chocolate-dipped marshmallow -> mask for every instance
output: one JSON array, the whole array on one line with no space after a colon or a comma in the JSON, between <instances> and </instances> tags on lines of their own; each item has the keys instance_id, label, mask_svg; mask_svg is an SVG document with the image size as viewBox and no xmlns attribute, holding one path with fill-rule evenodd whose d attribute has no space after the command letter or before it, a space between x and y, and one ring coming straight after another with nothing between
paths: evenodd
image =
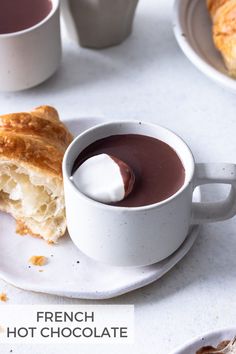
<instances>
[{"instance_id":1,"label":"chocolate-dipped marshmallow","mask_svg":"<svg viewBox=\"0 0 236 354\"><path fill-rule=\"evenodd\" d=\"M105 203L112 203L121 201L130 194L133 188L135 180L134 174L131 168L124 162L115 157L105 154L99 154L88 159L83 163L79 167L74 173L71 178L73 182L83 194L97 201Z\"/></svg>"}]
</instances>

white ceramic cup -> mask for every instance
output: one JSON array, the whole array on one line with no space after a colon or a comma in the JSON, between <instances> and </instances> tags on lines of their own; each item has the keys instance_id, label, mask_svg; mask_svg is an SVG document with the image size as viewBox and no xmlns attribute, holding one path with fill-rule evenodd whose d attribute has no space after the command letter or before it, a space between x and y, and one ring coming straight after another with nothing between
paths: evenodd
<instances>
[{"instance_id":1,"label":"white ceramic cup","mask_svg":"<svg viewBox=\"0 0 236 354\"><path fill-rule=\"evenodd\" d=\"M94 259L114 265L127 266L140 266L153 264L169 256L182 244L186 237L191 224L200 224L228 219L236 214L236 164L195 164L191 151L184 141L172 132L160 126L136 121L123 121L99 125L84 132L75 139L68 148L64 156L63 167L65 197L68 231L73 241L82 252ZM183 163L185 170L185 181L182 187L173 195L164 201L154 204L141 207L120 207L103 204L90 199L79 191L70 179L72 168L77 156L90 144L100 139L117 134L137 134L149 136L162 140L175 150ZM193 203L192 198L195 187L203 184L222 183L231 185L230 193L224 201L212 203Z\"/></svg>"},{"instance_id":2,"label":"white ceramic cup","mask_svg":"<svg viewBox=\"0 0 236 354\"><path fill-rule=\"evenodd\" d=\"M34 26L21 31L5 34L0 34L0 91L14 91L23 90L38 85L50 77L57 69L61 60L61 41L59 15L59 0L52 0L52 9L48 15L40 22Z\"/></svg>"}]
</instances>

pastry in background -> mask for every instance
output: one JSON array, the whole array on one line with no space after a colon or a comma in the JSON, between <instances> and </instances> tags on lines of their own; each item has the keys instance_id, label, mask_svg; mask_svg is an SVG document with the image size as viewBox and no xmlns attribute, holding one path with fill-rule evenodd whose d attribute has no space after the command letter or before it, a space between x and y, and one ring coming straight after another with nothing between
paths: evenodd
<instances>
[{"instance_id":1,"label":"pastry in background","mask_svg":"<svg viewBox=\"0 0 236 354\"><path fill-rule=\"evenodd\" d=\"M221 53L223 57L224 61L229 73L232 77L236 78L236 0L207 0L207 5L211 15L213 23L213 31L212 29L213 36L213 40L216 47Z\"/></svg>"},{"instance_id":2,"label":"pastry in background","mask_svg":"<svg viewBox=\"0 0 236 354\"><path fill-rule=\"evenodd\" d=\"M207 6L209 11L212 18L213 19L214 19L214 15L215 16L218 9L227 2L230 0L207 0Z\"/></svg>"},{"instance_id":3,"label":"pastry in background","mask_svg":"<svg viewBox=\"0 0 236 354\"><path fill-rule=\"evenodd\" d=\"M59 119L57 111L53 108L48 106L41 106L28 113L17 113L0 116L0 210L11 214L17 220L17 232L20 234L28 234L43 238L50 243L54 243L65 233L66 224L64 198L62 174L62 160L66 149L72 140L72 136L65 126Z\"/></svg>"}]
</instances>

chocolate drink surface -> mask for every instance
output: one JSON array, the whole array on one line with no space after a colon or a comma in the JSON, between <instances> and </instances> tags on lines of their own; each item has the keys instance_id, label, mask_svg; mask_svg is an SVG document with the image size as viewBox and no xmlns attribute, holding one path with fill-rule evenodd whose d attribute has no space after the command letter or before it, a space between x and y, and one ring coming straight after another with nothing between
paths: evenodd
<instances>
[{"instance_id":1,"label":"chocolate drink surface","mask_svg":"<svg viewBox=\"0 0 236 354\"><path fill-rule=\"evenodd\" d=\"M185 169L180 159L175 151L167 144L155 138L142 135L132 134L125 134L123 135L115 135L101 139L91 144L80 153L75 162L72 170L72 174L84 161L93 156L103 153L113 156L123 161L131 167L135 175L135 183L132 192L124 200L110 205L129 207L138 207L153 204L164 200L177 192L181 188L184 183L185 177Z\"/></svg>"},{"instance_id":2,"label":"chocolate drink surface","mask_svg":"<svg viewBox=\"0 0 236 354\"><path fill-rule=\"evenodd\" d=\"M49 0L0 0L0 34L12 33L24 30L33 26L40 22L49 14L52 9L52 2Z\"/></svg>"}]
</instances>

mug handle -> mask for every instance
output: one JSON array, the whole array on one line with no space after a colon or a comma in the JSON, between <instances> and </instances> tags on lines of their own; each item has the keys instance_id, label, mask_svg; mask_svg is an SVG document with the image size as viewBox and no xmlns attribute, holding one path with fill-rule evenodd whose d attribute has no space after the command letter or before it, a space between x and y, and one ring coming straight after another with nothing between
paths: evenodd
<instances>
[{"instance_id":1,"label":"mug handle","mask_svg":"<svg viewBox=\"0 0 236 354\"><path fill-rule=\"evenodd\" d=\"M193 203L192 208L192 219L191 224L201 224L225 220L230 218L236 215L236 165L234 164L223 163L209 164L200 163L196 165L194 188L201 185L208 184L227 184L231 185L231 188L229 194L225 200L217 202L201 203Z\"/></svg>"}]
</instances>

